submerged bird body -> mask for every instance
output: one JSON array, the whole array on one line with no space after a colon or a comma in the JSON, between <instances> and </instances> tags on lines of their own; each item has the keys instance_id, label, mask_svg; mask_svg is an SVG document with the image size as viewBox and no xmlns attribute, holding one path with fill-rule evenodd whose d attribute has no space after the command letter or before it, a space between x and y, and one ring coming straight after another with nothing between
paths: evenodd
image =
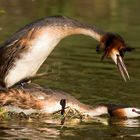
<instances>
[{"instance_id":1,"label":"submerged bird body","mask_svg":"<svg viewBox=\"0 0 140 140\"><path fill-rule=\"evenodd\" d=\"M50 89L43 88L39 86L35 85L36 86L28 86L28 85L23 89L19 89L13 88L6 92L1 92L0 97L0 106L8 111L19 113L22 112L28 115L32 113L41 113L50 114L54 113L58 111L61 111L62 107L60 104L61 100L66 100L66 103L65 108L69 107L76 110L82 114L91 117L99 116L105 114L109 114L110 116L114 116L120 118L132 118L140 116L140 109L132 107L118 105L110 104L101 104L95 107L88 105L82 103L72 96L64 92Z\"/></svg>"},{"instance_id":2,"label":"submerged bird body","mask_svg":"<svg viewBox=\"0 0 140 140\"><path fill-rule=\"evenodd\" d=\"M112 58L119 67L120 70L121 68L121 73L125 80L125 73L129 78L129 76L126 69L124 63L122 67L122 65L118 65L116 55L120 55L119 51L120 51L126 48L125 44L123 40L120 36L118 37L117 35L110 33L109 34L102 31L93 26L89 26L81 23L76 20L69 18L61 16L54 16L52 17L44 18L27 25L20 30L18 31L12 36L1 46L0 51L0 83L1 87L5 87L8 88L23 80L31 77L35 75L42 64L46 59L54 48L64 37L75 34L82 34L90 36L100 42L100 45L98 46L98 50L103 49L104 53L104 56L111 56ZM121 63L123 62L121 58L119 58L120 62ZM112 38L112 34L113 36L115 38Z\"/></svg>"}]
</instances>

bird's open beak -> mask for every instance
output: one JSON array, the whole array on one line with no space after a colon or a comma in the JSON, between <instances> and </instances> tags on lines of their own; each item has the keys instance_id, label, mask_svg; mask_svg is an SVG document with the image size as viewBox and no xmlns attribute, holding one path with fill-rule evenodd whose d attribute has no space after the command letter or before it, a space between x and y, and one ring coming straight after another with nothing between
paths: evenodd
<instances>
[{"instance_id":1,"label":"bird's open beak","mask_svg":"<svg viewBox=\"0 0 140 140\"><path fill-rule=\"evenodd\" d=\"M123 60L121 56L120 55L119 51L115 50L112 50L112 52L110 54L111 57L117 66L124 80L127 81L128 78L130 81L130 78L127 70Z\"/></svg>"}]
</instances>

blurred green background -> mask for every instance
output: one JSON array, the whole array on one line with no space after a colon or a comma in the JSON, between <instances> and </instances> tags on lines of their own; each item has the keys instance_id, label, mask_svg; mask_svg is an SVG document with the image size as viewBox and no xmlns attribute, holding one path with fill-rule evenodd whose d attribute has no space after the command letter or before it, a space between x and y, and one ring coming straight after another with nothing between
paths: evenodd
<instances>
[{"instance_id":1,"label":"blurred green background","mask_svg":"<svg viewBox=\"0 0 140 140\"><path fill-rule=\"evenodd\" d=\"M113 62L109 59L105 60L104 62L100 62L101 54L96 54L95 48L98 43L90 37L80 36L75 36L69 37L63 40L53 52L42 67L41 66L40 72L51 71L56 74L50 74L46 77L34 81L44 86L48 85L47 86L64 90L72 94L79 99L91 104L97 102L115 102L131 104L139 106L139 102L136 102L136 100L139 96L140 74L139 69L140 65L139 61L140 57L139 52L140 52L139 45L139 29L140 23L138 12L139 14L139 5L140 1L133 0L88 0L84 1L76 0L68 0L70 1L62 0L4 0L0 0L0 41L1 43L7 38L14 33L14 32L28 23L39 18L46 17L52 15L63 15L71 17L77 19L82 22L95 25L100 28L106 31L116 32L123 36L127 44L135 48L134 52L126 54L125 58L125 62L128 68L130 74L131 80L126 83L124 82L116 69L116 67Z\"/></svg>"},{"instance_id":2,"label":"blurred green background","mask_svg":"<svg viewBox=\"0 0 140 140\"><path fill-rule=\"evenodd\" d=\"M130 75L131 80L125 83L121 77L113 61L109 59L105 59L104 62L100 62L101 54L96 53L95 49L98 43L98 42L89 37L84 36L80 35L68 37L61 41L43 65L40 70L40 72L51 71L49 75L34 81L35 82L40 84L40 85L62 90L67 92L79 99L81 101L93 105L104 102L109 103L109 102L114 103L126 104L140 107L139 103L140 81L140 41L139 37L140 29L140 1L138 0L69 0L0 0L0 41L1 43L7 38L11 35L17 30L30 22L39 18L46 17L52 15L65 15L91 25L95 25L100 28L104 30L118 33L125 39L127 44L136 49L132 52L126 54L124 59ZM116 127L111 127L112 131L116 131ZM133 128L132 134L136 132L138 130ZM130 133L127 129L125 133ZM82 131L77 134L81 135ZM91 127L91 131L95 126ZM85 136L89 137L89 133ZM102 134L103 137L106 134ZM87 124L87 129L89 127ZM98 135L94 134L96 135L98 139ZM110 133L107 135L110 136Z\"/></svg>"}]
</instances>

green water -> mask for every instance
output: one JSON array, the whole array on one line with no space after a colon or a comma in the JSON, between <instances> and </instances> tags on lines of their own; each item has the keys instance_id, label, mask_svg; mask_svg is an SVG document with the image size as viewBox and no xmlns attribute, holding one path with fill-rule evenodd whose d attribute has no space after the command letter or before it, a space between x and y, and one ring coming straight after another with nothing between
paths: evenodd
<instances>
[{"instance_id":1,"label":"green water","mask_svg":"<svg viewBox=\"0 0 140 140\"><path fill-rule=\"evenodd\" d=\"M0 0L0 41L1 43L9 36L18 29L28 23L38 18L53 15L65 15L79 20L92 25L93 24L107 31L112 31L121 34L129 45L136 49L131 53L126 53L125 60L131 79L131 80L125 83L118 72L112 60L107 59L103 62L100 61L101 54L96 53L95 49L98 42L86 36L72 36L65 39L57 46L40 70L40 72L51 71L49 76L33 81L40 84L40 85L62 90L67 92L74 96L81 101L92 105L100 103L109 103L107 102L125 104L140 107L139 103L140 79L140 43L139 39L140 29L140 15L139 17L140 9L140 1L136 0L82 0L68 0L70 1L62 0ZM14 120L10 121L0 121L0 139L20 139L24 140L37 139L41 140L48 139L97 139L132 139L140 139L140 120L138 119L123 120L123 121L109 119L105 119L101 124L93 121L87 122L82 122L78 124L69 124L62 128L58 124L39 121L30 122L24 121L18 121Z\"/></svg>"}]
</instances>

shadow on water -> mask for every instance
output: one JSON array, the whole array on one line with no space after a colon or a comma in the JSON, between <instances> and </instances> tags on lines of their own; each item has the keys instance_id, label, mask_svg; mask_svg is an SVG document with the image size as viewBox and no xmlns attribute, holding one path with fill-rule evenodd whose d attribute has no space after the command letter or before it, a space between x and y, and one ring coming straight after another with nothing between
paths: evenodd
<instances>
[{"instance_id":1,"label":"shadow on water","mask_svg":"<svg viewBox=\"0 0 140 140\"><path fill-rule=\"evenodd\" d=\"M47 86L63 90L73 95L81 101L93 105L103 102L108 103L108 102L128 104L140 107L139 102L140 80L140 74L139 70L140 64L139 62L140 58L140 41L139 43L140 24L139 9L140 1L124 0L88 0L84 1L76 0L71 0L67 1L63 0L14 0L10 1L6 0L0 0L0 41L1 43L9 36L18 29L31 21L35 20L35 19L51 15L57 15L59 14L69 16L90 24L94 24L103 29L116 32L122 35L130 46L134 47L135 49L133 53L128 53L125 59L131 78L130 82L124 83L114 65L113 62L107 59L103 62L100 62L100 54L96 54L94 47L96 48L97 42L88 37L78 36L71 37L64 39L52 53L44 64L40 71L40 72L49 70L56 74L51 74L46 77L34 81L43 86ZM94 120L86 122L81 122L77 124L68 124L61 129L61 126L58 124L39 121L30 122L26 121L19 121L15 120L9 121L1 121L0 126L0 135L2 139L40 139L42 140L48 138L56 139L60 138L65 139L101 139L134 139L140 137L140 130L139 132L140 124L139 119L119 120L102 118L99 122L94 122Z\"/></svg>"},{"instance_id":2,"label":"shadow on water","mask_svg":"<svg viewBox=\"0 0 140 140\"><path fill-rule=\"evenodd\" d=\"M67 121L63 127L60 124L61 120L53 120L49 119L33 121L28 121L23 119L21 120L10 120L10 122L4 121L0 124L0 135L4 138L6 138L10 140L13 139L28 139L30 140L35 139L39 139L43 140L47 138L58 139L58 138L67 139L72 139L70 138L78 139L82 138L86 139L86 138L90 139L97 138L97 139L101 137L104 139L112 139L117 138L115 139L124 138L128 139L135 138L139 138L140 136L139 132L140 120L138 119L130 119L124 120L112 119L100 117L94 117L96 118L88 119L83 119L82 121L78 119L74 119Z\"/></svg>"}]
</instances>

